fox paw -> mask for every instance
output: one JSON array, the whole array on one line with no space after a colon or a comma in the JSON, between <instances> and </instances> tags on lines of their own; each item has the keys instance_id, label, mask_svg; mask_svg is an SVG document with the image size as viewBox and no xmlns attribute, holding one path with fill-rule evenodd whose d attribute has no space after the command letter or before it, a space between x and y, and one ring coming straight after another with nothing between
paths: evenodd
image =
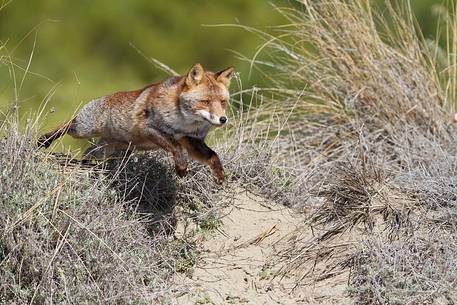
<instances>
[{"instance_id":1,"label":"fox paw","mask_svg":"<svg viewBox=\"0 0 457 305\"><path fill-rule=\"evenodd\" d=\"M176 172L179 177L183 177L186 176L187 173L188 161L185 155L181 153L179 153L174 156L175 162L175 168Z\"/></svg>"},{"instance_id":2,"label":"fox paw","mask_svg":"<svg viewBox=\"0 0 457 305\"><path fill-rule=\"evenodd\" d=\"M225 182L225 175L223 171L221 172L219 172L215 173L214 179L215 179L216 184L221 185Z\"/></svg>"},{"instance_id":3,"label":"fox paw","mask_svg":"<svg viewBox=\"0 0 457 305\"><path fill-rule=\"evenodd\" d=\"M175 166L175 170L177 175L182 178L183 176L184 178L187 174L187 167L182 168L184 167Z\"/></svg>"}]
</instances>

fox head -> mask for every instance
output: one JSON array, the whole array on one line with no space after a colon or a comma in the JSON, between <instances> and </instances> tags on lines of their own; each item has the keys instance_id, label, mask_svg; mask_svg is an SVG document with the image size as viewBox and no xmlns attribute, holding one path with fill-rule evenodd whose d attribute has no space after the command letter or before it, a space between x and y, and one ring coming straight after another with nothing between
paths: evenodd
<instances>
[{"instance_id":1,"label":"fox head","mask_svg":"<svg viewBox=\"0 0 457 305\"><path fill-rule=\"evenodd\" d=\"M228 105L230 95L229 92L230 81L234 73L234 69L231 67L217 73L205 71L200 64L195 64L185 77L182 91L179 97L180 104L182 113L187 117L191 117L196 120L209 122L211 124L217 126L221 126L227 123L228 119L226 115L226 109Z\"/></svg>"}]
</instances>

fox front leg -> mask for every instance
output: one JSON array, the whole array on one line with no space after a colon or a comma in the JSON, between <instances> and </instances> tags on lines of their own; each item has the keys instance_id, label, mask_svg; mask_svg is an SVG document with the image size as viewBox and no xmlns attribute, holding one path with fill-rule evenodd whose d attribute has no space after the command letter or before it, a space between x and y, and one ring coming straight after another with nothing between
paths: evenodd
<instances>
[{"instance_id":1,"label":"fox front leg","mask_svg":"<svg viewBox=\"0 0 457 305\"><path fill-rule=\"evenodd\" d=\"M175 169L178 176L183 177L187 174L187 168L188 164L186 156L182 150L171 140L164 136L160 133L152 130L153 131L148 131L148 139L154 144L171 153L173 157L175 164Z\"/></svg>"},{"instance_id":2,"label":"fox front leg","mask_svg":"<svg viewBox=\"0 0 457 305\"><path fill-rule=\"evenodd\" d=\"M189 137L183 137L178 141L187 151L192 159L193 159L207 165L211 168L212 172L215 177L216 183L221 184L225 181L225 175L223 167L219 158L216 152L215 152L205 144L203 140L195 138Z\"/></svg>"}]
</instances>

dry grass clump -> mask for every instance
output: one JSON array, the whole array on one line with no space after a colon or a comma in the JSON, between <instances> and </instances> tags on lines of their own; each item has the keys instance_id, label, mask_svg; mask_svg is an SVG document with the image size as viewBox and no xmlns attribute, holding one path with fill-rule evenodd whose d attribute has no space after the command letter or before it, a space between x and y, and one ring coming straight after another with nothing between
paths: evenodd
<instances>
[{"instance_id":1,"label":"dry grass clump","mask_svg":"<svg viewBox=\"0 0 457 305\"><path fill-rule=\"evenodd\" d=\"M358 267L356 273L352 276L350 292L355 296L355 303L362 304L453 304L457 297L455 287L457 280L457 257L456 253L457 246L454 234L442 234L434 232L429 232L423 237L414 236L410 238L397 240L390 243L372 237L362 243L360 251L355 259L355 263Z\"/></svg>"},{"instance_id":2,"label":"dry grass clump","mask_svg":"<svg viewBox=\"0 0 457 305\"><path fill-rule=\"evenodd\" d=\"M1 177L0 190L1 195L0 236L1 253L0 262L0 303L5 304L120 303L150 304L157 301L172 288L166 280L174 266L173 254L164 251L169 239L163 232L150 235L137 217L126 214L123 204L127 203L124 195L109 187L115 179L109 180L100 170L57 166L53 160L43 160L44 155L30 144L34 142L28 129L23 135L14 123L7 122L2 125L3 139L0 148Z\"/></svg>"},{"instance_id":3,"label":"dry grass clump","mask_svg":"<svg viewBox=\"0 0 457 305\"><path fill-rule=\"evenodd\" d=\"M254 135L247 135L242 133L243 128L234 128L232 133L226 134L233 139L221 142L232 146L221 149L226 152L223 154L224 163L232 181L236 181L242 188L258 194L275 201L284 205L292 205L301 198L300 194L295 187L300 178L295 175L295 169L281 162L280 154L277 152L280 148L281 144L275 140L269 139L264 136L258 134Z\"/></svg>"},{"instance_id":4,"label":"dry grass clump","mask_svg":"<svg viewBox=\"0 0 457 305\"><path fill-rule=\"evenodd\" d=\"M457 283L456 262L457 244L455 238L457 227L456 217L457 191L455 176L455 170L457 165L456 150L450 143L444 145L414 132L408 134L412 141L403 136L399 137L397 147L398 153L402 156L401 163L402 168L395 169L391 182L407 201L398 206L398 202L390 200L394 204L405 211L398 220L402 222L402 226L395 227L389 224L388 229L396 230L396 234L387 238L381 234L377 236L366 236L356 252L352 263L356 271L351 279L351 291L359 304L430 304L434 303L451 304L457 300L456 287Z\"/></svg>"},{"instance_id":5,"label":"dry grass clump","mask_svg":"<svg viewBox=\"0 0 457 305\"><path fill-rule=\"evenodd\" d=\"M373 10L370 1L339 0L319 1L301 0L299 9L280 8L291 23L280 28L277 36L264 35L271 60L252 59L254 63L276 69L281 77L273 78L277 100L273 109L288 118L287 131L293 141L287 146L294 149L300 160L293 175L303 178L290 186L296 194L300 188L303 195L292 204L312 213L310 221L315 236L298 236L283 254L283 274L294 272L302 279L309 278L323 279L339 273L351 266L351 294L357 303L382 304L392 302L420 304L421 300L437 299L442 291L450 291L456 287L454 275L443 268L454 261L452 254L457 251L453 237L456 231L454 218L457 189L455 181L455 127L451 126L448 111L455 106L456 78L456 59L455 52L457 24L453 15L446 15L444 31L448 48L440 49L438 44L423 39L415 26L409 2L387 3L387 13L382 17ZM434 261L430 254L438 248L446 257ZM411 255L419 249L424 249L423 255ZM421 263L426 264L427 270L418 268ZM456 302L456 295L448 296ZM364 243L357 242L363 237Z\"/></svg>"},{"instance_id":6,"label":"dry grass clump","mask_svg":"<svg viewBox=\"0 0 457 305\"><path fill-rule=\"evenodd\" d=\"M296 244L286 261L293 261L286 270L299 270L306 261L314 260L319 264L328 263L327 268L314 272L315 279L323 278L330 273L339 274L350 266L351 270L349 291L357 304L425 304L446 296L450 300L456 301L455 289L457 282L456 273L449 266L455 264L456 245L454 238L457 227L455 217L457 198L455 175L457 160L451 141L427 137L413 129L398 136L389 146L391 150L389 154L373 150L348 154L349 160L332 162L332 173L322 183L315 194L324 201L314 209L310 223L317 230L312 244L301 241ZM376 147L375 142L361 147Z\"/></svg>"},{"instance_id":7,"label":"dry grass clump","mask_svg":"<svg viewBox=\"0 0 457 305\"><path fill-rule=\"evenodd\" d=\"M333 224L332 229L327 231L319 240L324 240L329 238L335 234L339 234L351 229L357 225L362 224L369 230L373 227L376 220L375 216L384 212L387 206L386 201L386 195L393 190L388 187L386 173L379 167L373 167L374 163L369 160L364 163L357 159L344 162L337 162L334 166L333 179L328 181L317 191L316 196L327 199L316 211L311 221L317 225Z\"/></svg>"},{"instance_id":8,"label":"dry grass clump","mask_svg":"<svg viewBox=\"0 0 457 305\"><path fill-rule=\"evenodd\" d=\"M271 104L290 117L288 127L294 132L299 143L306 146L311 142L321 151L326 152L325 148L333 150L348 138L355 137L354 120L364 124L364 129L373 132L382 131L382 136L393 136L406 124L427 133L445 132L448 119L444 108L454 106L452 85L455 79L455 56L449 56L448 65L441 71L435 70L438 66L434 61L438 47L432 50L424 45L420 36L416 31L409 3L401 3L394 7L388 3L388 14L394 25L389 25L385 18L377 16L369 1L310 1L302 0L300 10L284 8L279 11L291 21L279 29L280 34L276 37L263 34L268 43L270 61L253 59L253 63L276 69L275 78L271 78L278 88L274 91L281 100L281 106L276 102ZM456 40L452 35L450 43ZM326 142L322 148L324 138Z\"/></svg>"}]
</instances>

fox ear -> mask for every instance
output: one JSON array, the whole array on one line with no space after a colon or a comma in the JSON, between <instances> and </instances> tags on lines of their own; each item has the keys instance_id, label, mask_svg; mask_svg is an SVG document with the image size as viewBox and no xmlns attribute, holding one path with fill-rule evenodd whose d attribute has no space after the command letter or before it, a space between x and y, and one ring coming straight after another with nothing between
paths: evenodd
<instances>
[{"instance_id":1,"label":"fox ear","mask_svg":"<svg viewBox=\"0 0 457 305\"><path fill-rule=\"evenodd\" d=\"M230 81L234 74L234 68L232 67L230 67L226 69L219 72L215 74L217 81L218 81L225 85L228 89L230 86Z\"/></svg>"},{"instance_id":2,"label":"fox ear","mask_svg":"<svg viewBox=\"0 0 457 305\"><path fill-rule=\"evenodd\" d=\"M189 86L194 86L198 85L201 81L203 77L204 73L204 70L200 63L196 63L198 64L193 65L189 72L188 72L186 80L186 84Z\"/></svg>"}]
</instances>

